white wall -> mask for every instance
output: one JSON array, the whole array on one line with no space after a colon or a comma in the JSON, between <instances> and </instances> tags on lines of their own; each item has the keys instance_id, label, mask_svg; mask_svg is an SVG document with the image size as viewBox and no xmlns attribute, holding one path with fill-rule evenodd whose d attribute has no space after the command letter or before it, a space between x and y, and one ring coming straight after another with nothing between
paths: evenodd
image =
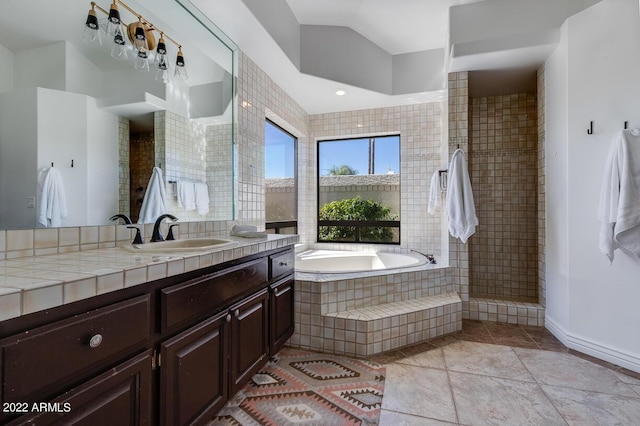
<instances>
[{"instance_id":1,"label":"white wall","mask_svg":"<svg viewBox=\"0 0 640 426\"><path fill-rule=\"evenodd\" d=\"M87 225L87 175L88 171L87 158L87 119L86 96L61 91L37 88L38 95L37 104L38 114L37 123L24 123L28 126L37 125L37 169L41 185L45 174L53 162L55 168L59 170L64 186L67 204L68 216L62 219L63 226L74 226ZM74 162L74 168L70 167L72 158ZM38 206L40 206L40 194L38 194Z\"/></svg>"},{"instance_id":2,"label":"white wall","mask_svg":"<svg viewBox=\"0 0 640 426\"><path fill-rule=\"evenodd\" d=\"M614 134L621 129L627 119L632 127L640 127L640 114L637 107L640 96L640 79L637 74L640 64L640 19L637 0L604 0L592 7L568 19L563 28L561 43L545 65L546 99L547 242L547 327L570 347L640 372L640 308L640 261L618 251L612 266L598 248L598 229L597 212L600 184L608 151ZM586 135L590 120L595 122L594 135Z\"/></svg>"},{"instance_id":3,"label":"white wall","mask_svg":"<svg viewBox=\"0 0 640 426\"><path fill-rule=\"evenodd\" d=\"M96 99L87 96L86 100L87 116L87 132L86 136L87 146L87 167L89 171L87 178L87 196L86 203L87 219L84 225L101 225L107 223L112 214L119 213L119 166L118 137L118 117L98 108Z\"/></svg>"},{"instance_id":4,"label":"white wall","mask_svg":"<svg viewBox=\"0 0 640 426\"><path fill-rule=\"evenodd\" d=\"M0 79L0 93L9 92L13 90L14 86L14 60L13 53L9 50L4 47L5 46L0 45L0 76L3 76Z\"/></svg>"},{"instance_id":5,"label":"white wall","mask_svg":"<svg viewBox=\"0 0 640 426\"><path fill-rule=\"evenodd\" d=\"M0 229L10 229L33 228L36 221L36 209L27 207L27 197L37 197L36 157L37 131L35 125L28 125L24 123L35 123L37 118L36 103L36 89L27 89L0 95L0 201ZM33 170L33 173L24 173L24 170Z\"/></svg>"}]
</instances>

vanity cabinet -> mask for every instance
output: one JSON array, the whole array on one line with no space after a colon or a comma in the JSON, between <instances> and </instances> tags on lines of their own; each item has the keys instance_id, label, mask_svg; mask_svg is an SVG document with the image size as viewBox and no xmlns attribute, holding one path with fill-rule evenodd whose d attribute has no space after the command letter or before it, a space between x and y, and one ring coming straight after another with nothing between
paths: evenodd
<instances>
[{"instance_id":1,"label":"vanity cabinet","mask_svg":"<svg viewBox=\"0 0 640 426\"><path fill-rule=\"evenodd\" d=\"M224 406L228 399L228 357L230 340L229 331L229 313L223 312L193 327L169 340L161 345L160 392L160 424L169 426L205 422Z\"/></svg>"},{"instance_id":2,"label":"vanity cabinet","mask_svg":"<svg viewBox=\"0 0 640 426\"><path fill-rule=\"evenodd\" d=\"M143 425L179 425L204 424L214 416L224 405L280 348L293 333L293 249L279 249L126 289L0 323L0 401L5 409L0 414L0 424ZM27 411L16 412L17 404L27 403ZM34 403L48 403L41 411L34 410Z\"/></svg>"},{"instance_id":3,"label":"vanity cabinet","mask_svg":"<svg viewBox=\"0 0 640 426\"><path fill-rule=\"evenodd\" d=\"M294 332L294 278L290 276L276 282L270 286L270 321L269 346L273 354L277 353L284 344Z\"/></svg>"},{"instance_id":4,"label":"vanity cabinet","mask_svg":"<svg viewBox=\"0 0 640 426\"><path fill-rule=\"evenodd\" d=\"M242 301L231 308L232 317L231 324L232 335L230 357L230 395L234 394L267 362L269 355L269 291L265 288L254 295Z\"/></svg>"}]
</instances>

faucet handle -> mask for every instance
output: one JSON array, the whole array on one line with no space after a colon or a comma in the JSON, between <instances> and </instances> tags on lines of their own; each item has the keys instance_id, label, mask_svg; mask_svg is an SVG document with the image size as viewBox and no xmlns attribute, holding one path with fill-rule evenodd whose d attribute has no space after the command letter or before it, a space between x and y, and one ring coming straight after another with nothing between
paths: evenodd
<instances>
[{"instance_id":1,"label":"faucet handle","mask_svg":"<svg viewBox=\"0 0 640 426\"><path fill-rule=\"evenodd\" d=\"M174 240L176 239L173 233L173 227L176 227L180 225L178 224L171 224L169 227L168 236L167 234L166 240Z\"/></svg>"},{"instance_id":2,"label":"faucet handle","mask_svg":"<svg viewBox=\"0 0 640 426\"><path fill-rule=\"evenodd\" d=\"M133 244L143 244L144 242L142 238L141 233L139 228L134 226L127 226L127 228L136 230L136 234L134 240L133 239Z\"/></svg>"}]
</instances>

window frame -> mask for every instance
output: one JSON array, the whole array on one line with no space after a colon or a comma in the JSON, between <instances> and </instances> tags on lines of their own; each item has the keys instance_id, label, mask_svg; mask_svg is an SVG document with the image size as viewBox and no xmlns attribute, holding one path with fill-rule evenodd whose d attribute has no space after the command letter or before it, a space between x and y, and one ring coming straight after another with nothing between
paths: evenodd
<instances>
[{"instance_id":1,"label":"window frame","mask_svg":"<svg viewBox=\"0 0 640 426\"><path fill-rule=\"evenodd\" d=\"M321 176L320 169L320 144L323 142L332 142L390 137L394 136L398 137L398 153L399 167L401 163L401 133L393 133L389 134L384 134L368 136L367 135L342 138L320 139L316 141L316 237L316 242L323 243L368 244L401 245L401 220L392 221L369 221L347 220L320 220L320 180ZM386 242L388 241L360 241L361 228L374 227L372 226L383 227L396 228L398 233L398 241ZM356 235L354 240L331 240L321 239L320 234L320 228L323 226L346 226L355 227L355 231ZM401 219L401 194L402 188L399 184L399 195L398 216ZM403 172L399 170L399 176Z\"/></svg>"},{"instance_id":2,"label":"window frame","mask_svg":"<svg viewBox=\"0 0 640 426\"><path fill-rule=\"evenodd\" d=\"M265 230L274 230L274 234L280 234L281 229L288 228L294 228L294 234L298 234L298 202L299 198L298 189L298 138L290 132L267 117L265 119L265 127L267 123L278 129L292 138L294 142L293 153L293 157L294 163L293 167L294 171L294 214L295 220L283 221L268 221L266 217L266 183L265 186ZM266 135L265 137L265 151L266 149ZM266 172L266 166L265 168L265 174ZM265 181L267 179L265 175Z\"/></svg>"}]
</instances>

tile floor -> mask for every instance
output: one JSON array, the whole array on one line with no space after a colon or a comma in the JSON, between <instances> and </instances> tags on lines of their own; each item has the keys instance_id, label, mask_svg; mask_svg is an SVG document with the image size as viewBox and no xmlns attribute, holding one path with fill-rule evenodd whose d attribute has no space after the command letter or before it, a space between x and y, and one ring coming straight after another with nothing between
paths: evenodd
<instances>
[{"instance_id":1,"label":"tile floor","mask_svg":"<svg viewBox=\"0 0 640 426\"><path fill-rule=\"evenodd\" d=\"M464 320L462 331L416 346L379 355L368 359L386 365L387 373L379 425L527 425L640 425L640 374L616 366L568 349L544 328Z\"/></svg>"}]
</instances>

